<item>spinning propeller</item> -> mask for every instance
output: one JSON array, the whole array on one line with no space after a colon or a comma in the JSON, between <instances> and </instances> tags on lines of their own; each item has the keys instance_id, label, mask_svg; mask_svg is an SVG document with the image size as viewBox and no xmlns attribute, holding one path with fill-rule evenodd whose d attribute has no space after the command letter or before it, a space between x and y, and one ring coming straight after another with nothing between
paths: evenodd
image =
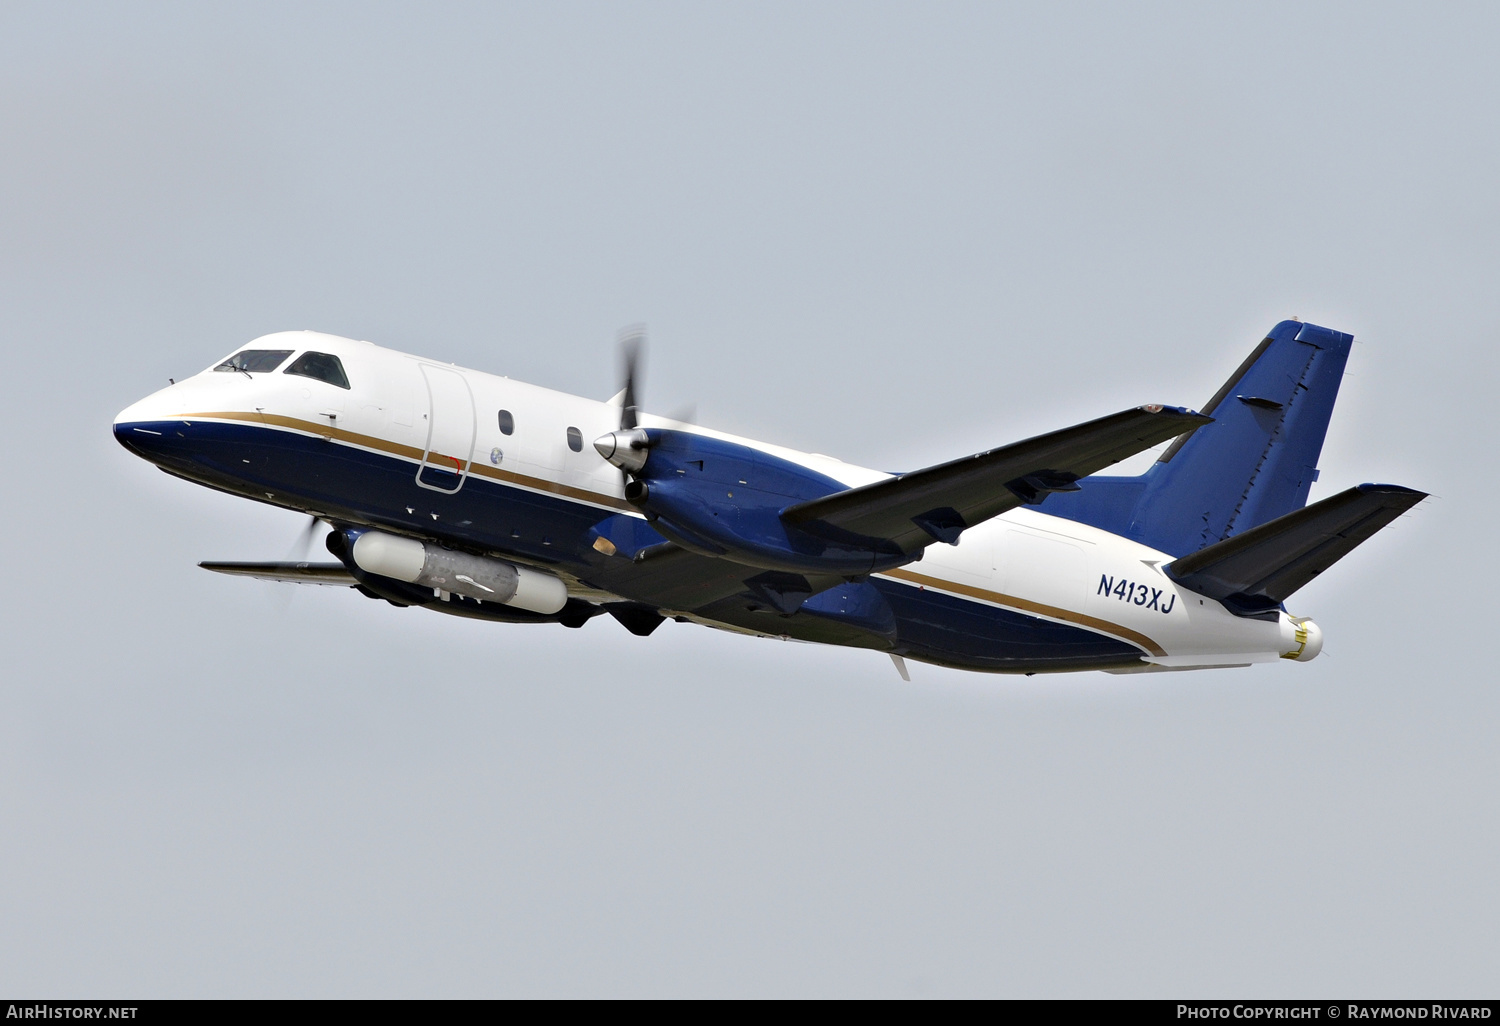
<instances>
[{"instance_id":1,"label":"spinning propeller","mask_svg":"<svg viewBox=\"0 0 1500 1026\"><path fill-rule=\"evenodd\" d=\"M636 428L638 411L636 382L646 343L646 335L644 325L622 329L617 341L620 350L624 376L621 423L621 430Z\"/></svg>"},{"instance_id":2,"label":"spinning propeller","mask_svg":"<svg viewBox=\"0 0 1500 1026\"><path fill-rule=\"evenodd\" d=\"M624 477L624 492L626 500L634 504L644 502L648 488L639 475L646 463L650 441L646 431L638 426L638 378L644 352L646 337L644 327L637 326L621 331L619 342L624 374L624 386L621 395L621 417L619 430L605 434L594 441L594 447L605 460L620 468Z\"/></svg>"},{"instance_id":3,"label":"spinning propeller","mask_svg":"<svg viewBox=\"0 0 1500 1026\"><path fill-rule=\"evenodd\" d=\"M310 555L313 540L320 522L319 516L309 515L305 528L301 531L287 555L286 562L307 562Z\"/></svg>"}]
</instances>

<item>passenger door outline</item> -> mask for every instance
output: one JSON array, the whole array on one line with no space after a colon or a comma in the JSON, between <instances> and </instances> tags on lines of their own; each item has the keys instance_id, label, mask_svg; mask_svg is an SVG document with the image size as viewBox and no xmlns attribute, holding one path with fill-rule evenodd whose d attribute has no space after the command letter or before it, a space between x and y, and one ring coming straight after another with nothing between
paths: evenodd
<instances>
[{"instance_id":1,"label":"passenger door outline","mask_svg":"<svg viewBox=\"0 0 1500 1026\"><path fill-rule=\"evenodd\" d=\"M455 369L424 363L420 365L428 397L427 435L423 454L415 479L418 487L453 495L462 488L471 468L473 448L477 435L477 421L472 390L465 376Z\"/></svg>"}]
</instances>

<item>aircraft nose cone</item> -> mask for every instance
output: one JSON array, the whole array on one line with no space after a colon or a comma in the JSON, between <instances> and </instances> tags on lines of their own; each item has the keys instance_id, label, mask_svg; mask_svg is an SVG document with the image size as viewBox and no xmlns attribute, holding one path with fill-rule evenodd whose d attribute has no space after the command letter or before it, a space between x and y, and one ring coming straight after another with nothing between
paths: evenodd
<instances>
[{"instance_id":1,"label":"aircraft nose cone","mask_svg":"<svg viewBox=\"0 0 1500 1026\"><path fill-rule=\"evenodd\" d=\"M128 449L135 452L140 453L136 446L132 445L133 437L136 433L134 428L145 419L140 413L140 403L135 403L125 408L113 419L112 432L117 441Z\"/></svg>"},{"instance_id":2,"label":"aircraft nose cone","mask_svg":"<svg viewBox=\"0 0 1500 1026\"><path fill-rule=\"evenodd\" d=\"M170 419L175 405L167 394L172 390L168 387L138 400L120 411L115 417L113 423L116 436L120 437L122 427L128 432L131 426Z\"/></svg>"},{"instance_id":3,"label":"aircraft nose cone","mask_svg":"<svg viewBox=\"0 0 1500 1026\"><path fill-rule=\"evenodd\" d=\"M136 421L117 419L112 428L115 439L129 451L138 456L154 462L162 447L163 433L158 425Z\"/></svg>"},{"instance_id":4,"label":"aircraft nose cone","mask_svg":"<svg viewBox=\"0 0 1500 1026\"><path fill-rule=\"evenodd\" d=\"M128 406L117 414L112 425L112 432L117 441L134 454L156 463L166 444L165 433L175 411L175 396L165 395L172 389L163 389Z\"/></svg>"}]
</instances>

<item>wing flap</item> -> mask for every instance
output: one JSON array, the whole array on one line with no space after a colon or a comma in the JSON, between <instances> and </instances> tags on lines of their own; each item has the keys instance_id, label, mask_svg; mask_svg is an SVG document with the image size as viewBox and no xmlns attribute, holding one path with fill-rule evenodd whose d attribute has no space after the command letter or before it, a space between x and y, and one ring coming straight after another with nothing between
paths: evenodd
<instances>
[{"instance_id":1,"label":"wing flap","mask_svg":"<svg viewBox=\"0 0 1500 1026\"><path fill-rule=\"evenodd\" d=\"M243 562L205 561L198 564L204 569L223 574L271 581L330 586L354 587L359 582L342 563L280 562Z\"/></svg>"},{"instance_id":2,"label":"wing flap","mask_svg":"<svg viewBox=\"0 0 1500 1026\"><path fill-rule=\"evenodd\" d=\"M1428 494L1398 485L1363 484L1239 534L1169 563L1163 569L1182 586L1224 603L1232 611L1244 616L1273 615L1282 602L1352 550L1425 498Z\"/></svg>"},{"instance_id":3,"label":"wing flap","mask_svg":"<svg viewBox=\"0 0 1500 1026\"><path fill-rule=\"evenodd\" d=\"M781 515L784 523L817 533L873 539L895 544L905 552L915 552L935 540L954 543L961 531L1022 504L1038 504L1051 492L1074 490L1076 480L1211 421L1208 417L1183 409L1152 405L1139 407L1010 445L788 507Z\"/></svg>"}]
</instances>

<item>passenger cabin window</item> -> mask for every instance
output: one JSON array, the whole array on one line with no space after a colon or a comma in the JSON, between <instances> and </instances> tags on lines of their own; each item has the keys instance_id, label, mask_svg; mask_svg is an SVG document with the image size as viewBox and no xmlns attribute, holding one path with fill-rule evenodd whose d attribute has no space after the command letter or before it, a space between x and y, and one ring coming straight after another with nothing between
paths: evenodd
<instances>
[{"instance_id":1,"label":"passenger cabin window","mask_svg":"<svg viewBox=\"0 0 1500 1026\"><path fill-rule=\"evenodd\" d=\"M304 353L287 368L283 373L310 377L347 390L350 386L339 357L332 355L309 351Z\"/></svg>"},{"instance_id":2,"label":"passenger cabin window","mask_svg":"<svg viewBox=\"0 0 1500 1026\"><path fill-rule=\"evenodd\" d=\"M582 452L583 440L581 432L577 427L567 427L567 437L569 448L575 452Z\"/></svg>"},{"instance_id":3,"label":"passenger cabin window","mask_svg":"<svg viewBox=\"0 0 1500 1026\"><path fill-rule=\"evenodd\" d=\"M213 368L217 372L241 372L267 373L275 370L294 351L290 350L246 350L238 353Z\"/></svg>"},{"instance_id":4,"label":"passenger cabin window","mask_svg":"<svg viewBox=\"0 0 1500 1026\"><path fill-rule=\"evenodd\" d=\"M508 436L512 434L514 430L514 418L510 411L501 409L498 413L498 423L501 433Z\"/></svg>"}]
</instances>

